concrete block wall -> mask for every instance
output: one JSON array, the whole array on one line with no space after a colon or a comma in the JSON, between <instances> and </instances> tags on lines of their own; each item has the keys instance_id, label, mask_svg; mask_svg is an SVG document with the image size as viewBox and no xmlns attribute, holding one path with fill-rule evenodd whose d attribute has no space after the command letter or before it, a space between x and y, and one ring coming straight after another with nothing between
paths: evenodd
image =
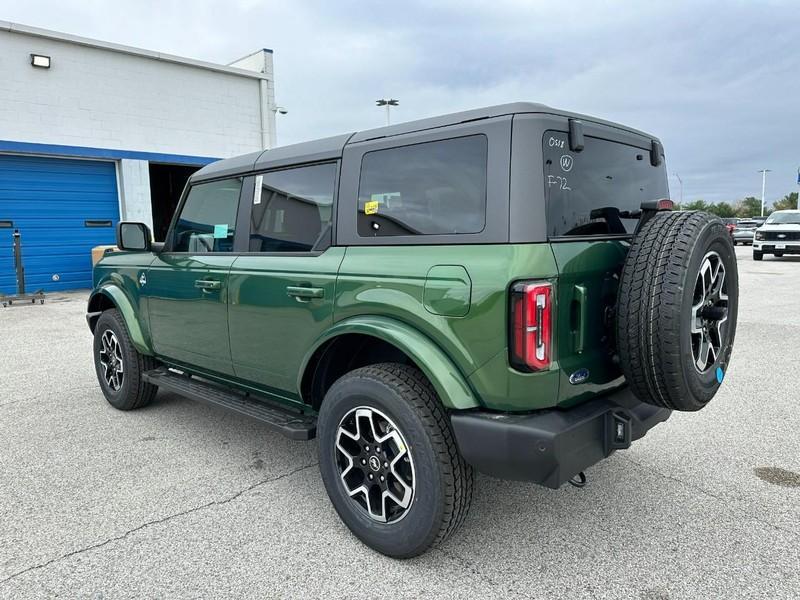
<instances>
[{"instance_id":1,"label":"concrete block wall","mask_svg":"<svg viewBox=\"0 0 800 600\"><path fill-rule=\"evenodd\" d=\"M0 29L0 137L7 140L131 150L187 155L227 157L261 149L260 79L67 42ZM51 56L51 69L33 68L30 63L30 53Z\"/></svg>"},{"instance_id":2,"label":"concrete block wall","mask_svg":"<svg viewBox=\"0 0 800 600\"><path fill-rule=\"evenodd\" d=\"M272 79L272 52L258 51L234 67L201 62L0 21L0 141L72 146L188 156L224 158L263 149L274 144L274 87ZM121 218L152 222L147 161L123 160L118 162ZM50 69L33 68L30 54L40 54L52 57Z\"/></svg>"}]
</instances>

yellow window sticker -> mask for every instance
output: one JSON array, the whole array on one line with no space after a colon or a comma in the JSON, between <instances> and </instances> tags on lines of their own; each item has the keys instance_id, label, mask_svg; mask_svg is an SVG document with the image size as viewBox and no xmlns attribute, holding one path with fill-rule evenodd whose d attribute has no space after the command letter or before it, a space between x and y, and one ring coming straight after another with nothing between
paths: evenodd
<instances>
[{"instance_id":1,"label":"yellow window sticker","mask_svg":"<svg viewBox=\"0 0 800 600\"><path fill-rule=\"evenodd\" d=\"M364 214L368 215L375 214L378 212L379 205L379 201L367 201L364 206Z\"/></svg>"}]
</instances>

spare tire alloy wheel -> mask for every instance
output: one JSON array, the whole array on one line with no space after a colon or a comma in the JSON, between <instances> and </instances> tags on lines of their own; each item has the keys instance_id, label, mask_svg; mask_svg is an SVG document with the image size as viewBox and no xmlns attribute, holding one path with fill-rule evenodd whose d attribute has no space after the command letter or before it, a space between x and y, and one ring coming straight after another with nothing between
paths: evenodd
<instances>
[{"instance_id":1,"label":"spare tire alloy wheel","mask_svg":"<svg viewBox=\"0 0 800 600\"><path fill-rule=\"evenodd\" d=\"M704 256L695 284L692 309L692 327L691 334L692 352L696 369L701 373L707 372L715 363L721 352L724 336L724 329L728 311L727 285L725 279L726 271L720 255L712 250Z\"/></svg>"},{"instance_id":2,"label":"spare tire alloy wheel","mask_svg":"<svg viewBox=\"0 0 800 600\"><path fill-rule=\"evenodd\" d=\"M373 520L386 523L398 521L406 516L414 495L414 468L411 453L402 434L390 418L377 409L364 406L350 410L340 421L336 434L337 463L341 480L349 496Z\"/></svg>"},{"instance_id":3,"label":"spare tire alloy wheel","mask_svg":"<svg viewBox=\"0 0 800 600\"><path fill-rule=\"evenodd\" d=\"M693 411L702 409L717 393L729 364L736 330L738 299L738 272L733 242L721 220L703 212L678 211L658 213L644 223L633 239L623 267L617 302L616 336L621 368L634 395L644 402L674 410Z\"/></svg>"}]
</instances>

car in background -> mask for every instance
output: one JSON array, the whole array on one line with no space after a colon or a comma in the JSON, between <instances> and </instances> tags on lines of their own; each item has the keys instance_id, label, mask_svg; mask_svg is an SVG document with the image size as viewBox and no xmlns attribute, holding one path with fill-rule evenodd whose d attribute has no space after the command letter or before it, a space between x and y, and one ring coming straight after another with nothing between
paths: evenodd
<instances>
[{"instance_id":1,"label":"car in background","mask_svg":"<svg viewBox=\"0 0 800 600\"><path fill-rule=\"evenodd\" d=\"M739 243L748 245L753 243L755 230L759 227L759 223L757 221L749 219L741 219L735 224L731 233L734 245L741 244Z\"/></svg>"},{"instance_id":2,"label":"car in background","mask_svg":"<svg viewBox=\"0 0 800 600\"><path fill-rule=\"evenodd\" d=\"M780 210L772 213L766 220L764 224L755 230L753 244L753 260L762 260L763 254L772 254L777 257L781 257L785 254L800 254L800 210Z\"/></svg>"},{"instance_id":3,"label":"car in background","mask_svg":"<svg viewBox=\"0 0 800 600\"><path fill-rule=\"evenodd\" d=\"M739 219L735 218L723 218L722 220L726 227L729 233L732 236L736 225Z\"/></svg>"}]
</instances>

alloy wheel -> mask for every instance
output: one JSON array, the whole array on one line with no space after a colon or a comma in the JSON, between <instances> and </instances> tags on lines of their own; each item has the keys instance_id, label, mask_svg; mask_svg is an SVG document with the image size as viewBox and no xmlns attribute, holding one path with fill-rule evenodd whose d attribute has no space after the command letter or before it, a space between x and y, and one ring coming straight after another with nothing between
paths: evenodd
<instances>
[{"instance_id":1,"label":"alloy wheel","mask_svg":"<svg viewBox=\"0 0 800 600\"><path fill-rule=\"evenodd\" d=\"M122 354L121 346L114 332L110 330L105 330L101 337L101 347L99 351L99 359L100 363L103 368L103 376L106 384L112 391L117 392L121 389L124 375L124 365Z\"/></svg>"},{"instance_id":2,"label":"alloy wheel","mask_svg":"<svg viewBox=\"0 0 800 600\"><path fill-rule=\"evenodd\" d=\"M362 406L352 409L341 419L336 432L336 461L340 478L346 492L352 501L373 520L385 523L397 522L407 514L413 499L415 488L414 466L410 450L401 432L388 416L374 408Z\"/></svg>"},{"instance_id":3,"label":"alloy wheel","mask_svg":"<svg viewBox=\"0 0 800 600\"><path fill-rule=\"evenodd\" d=\"M725 332L725 325L728 315L728 299L725 267L718 252L711 251L703 257L695 285L691 313L691 341L694 364L697 371L703 373L709 370L719 357L722 348Z\"/></svg>"}]
</instances>

